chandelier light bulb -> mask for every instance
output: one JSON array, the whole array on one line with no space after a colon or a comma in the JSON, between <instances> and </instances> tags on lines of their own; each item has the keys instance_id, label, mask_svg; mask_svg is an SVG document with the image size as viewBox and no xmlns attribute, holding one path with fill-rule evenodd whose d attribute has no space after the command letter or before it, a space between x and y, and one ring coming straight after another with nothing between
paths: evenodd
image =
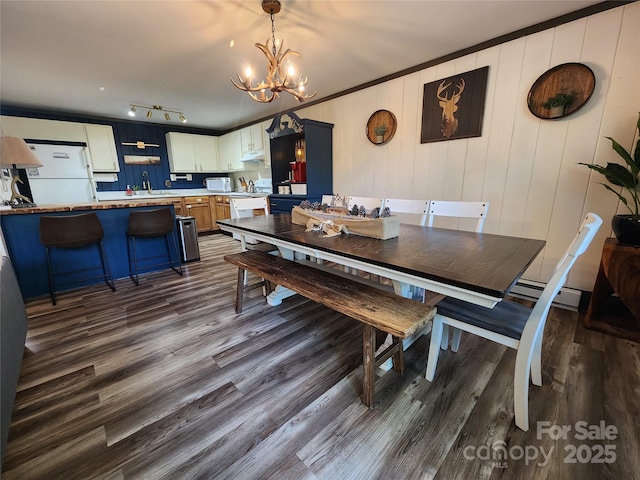
<instances>
[{"instance_id":1,"label":"chandelier light bulb","mask_svg":"<svg viewBox=\"0 0 640 480\"><path fill-rule=\"evenodd\" d=\"M245 71L245 75L247 79L251 79L253 74L252 69L250 66L248 67L247 67Z\"/></svg>"}]
</instances>

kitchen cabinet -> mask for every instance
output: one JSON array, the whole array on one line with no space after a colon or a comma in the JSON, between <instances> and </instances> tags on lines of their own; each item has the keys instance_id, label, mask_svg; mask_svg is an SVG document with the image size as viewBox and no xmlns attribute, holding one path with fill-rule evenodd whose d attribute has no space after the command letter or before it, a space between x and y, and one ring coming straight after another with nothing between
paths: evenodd
<instances>
[{"instance_id":1,"label":"kitchen cabinet","mask_svg":"<svg viewBox=\"0 0 640 480\"><path fill-rule=\"evenodd\" d=\"M226 170L220 170L218 159L218 138L211 136L179 133L175 132L169 132L165 135L171 173L215 173Z\"/></svg>"},{"instance_id":2,"label":"kitchen cabinet","mask_svg":"<svg viewBox=\"0 0 640 480\"><path fill-rule=\"evenodd\" d=\"M211 207L210 196L192 196L190 197L184 197L183 201L184 207L184 215L195 217L198 233L206 232L214 230L218 228L215 222L216 219L215 212Z\"/></svg>"},{"instance_id":3,"label":"kitchen cabinet","mask_svg":"<svg viewBox=\"0 0 640 480\"><path fill-rule=\"evenodd\" d=\"M196 158L196 164L199 168L198 172L203 172L212 173L219 172L218 147L218 138L213 136L201 135L194 135Z\"/></svg>"},{"instance_id":4,"label":"kitchen cabinet","mask_svg":"<svg viewBox=\"0 0 640 480\"><path fill-rule=\"evenodd\" d=\"M120 172L118 157L115 144L115 139L112 127L107 125L84 124L87 139L87 143L93 169L94 172Z\"/></svg>"},{"instance_id":5,"label":"kitchen cabinet","mask_svg":"<svg viewBox=\"0 0 640 480\"><path fill-rule=\"evenodd\" d=\"M2 115L0 119L3 134L33 140L61 141L74 142L87 142L87 136L84 124L75 122L39 119L35 118L7 116Z\"/></svg>"},{"instance_id":6,"label":"kitchen cabinet","mask_svg":"<svg viewBox=\"0 0 640 480\"><path fill-rule=\"evenodd\" d=\"M215 204L215 209L216 219L231 219L230 204L230 197L226 195L216 195L212 197Z\"/></svg>"},{"instance_id":7,"label":"kitchen cabinet","mask_svg":"<svg viewBox=\"0 0 640 480\"><path fill-rule=\"evenodd\" d=\"M305 140L306 168L306 179L307 191L306 195L270 194L271 211L275 213L280 212L290 212L293 206L299 205L302 200L320 201L323 195L333 193L332 178L332 134L333 124L307 119L302 119L303 131L299 133L293 133L272 138L270 142L272 179L274 192L278 192L278 186L291 185L287 181L291 170L290 162L295 162L295 149L296 141Z\"/></svg>"},{"instance_id":8,"label":"kitchen cabinet","mask_svg":"<svg viewBox=\"0 0 640 480\"><path fill-rule=\"evenodd\" d=\"M240 130L241 141L242 145L242 154L243 158L251 158L262 157L264 154L264 142L262 124L255 124Z\"/></svg>"},{"instance_id":9,"label":"kitchen cabinet","mask_svg":"<svg viewBox=\"0 0 640 480\"><path fill-rule=\"evenodd\" d=\"M234 131L220 137L219 138L219 165L220 171L227 172L240 171L244 171L244 163L241 161L242 157L242 141L240 131Z\"/></svg>"}]
</instances>

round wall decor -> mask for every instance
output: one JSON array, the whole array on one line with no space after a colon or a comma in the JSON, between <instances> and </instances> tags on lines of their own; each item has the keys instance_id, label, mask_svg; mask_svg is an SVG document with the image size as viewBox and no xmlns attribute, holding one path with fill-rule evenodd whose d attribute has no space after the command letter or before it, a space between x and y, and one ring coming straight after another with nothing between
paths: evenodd
<instances>
[{"instance_id":1,"label":"round wall decor","mask_svg":"<svg viewBox=\"0 0 640 480\"><path fill-rule=\"evenodd\" d=\"M567 63L553 67L538 78L530 89L527 100L528 107L532 114L541 119L558 119L574 113L586 103L593 93L595 86L595 75L589 67L580 63Z\"/></svg>"},{"instance_id":2,"label":"round wall decor","mask_svg":"<svg viewBox=\"0 0 640 480\"><path fill-rule=\"evenodd\" d=\"M397 121L395 115L391 112L387 110L378 110L371 115L367 123L366 130L366 136L371 142L377 145L383 145L389 142L393 137L396 131L397 125Z\"/></svg>"}]
</instances>

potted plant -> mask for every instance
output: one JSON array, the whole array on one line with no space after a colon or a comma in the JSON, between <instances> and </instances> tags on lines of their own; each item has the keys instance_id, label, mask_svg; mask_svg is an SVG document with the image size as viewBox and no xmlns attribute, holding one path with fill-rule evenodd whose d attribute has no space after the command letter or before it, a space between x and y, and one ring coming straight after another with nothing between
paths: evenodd
<instances>
[{"instance_id":1,"label":"potted plant","mask_svg":"<svg viewBox=\"0 0 640 480\"><path fill-rule=\"evenodd\" d=\"M388 127L386 124L382 124L374 127L374 132L376 136L377 143L382 143L384 140L384 136L387 132L388 131Z\"/></svg>"},{"instance_id":2,"label":"potted plant","mask_svg":"<svg viewBox=\"0 0 640 480\"><path fill-rule=\"evenodd\" d=\"M549 98L544 102L542 104L543 107L550 110L550 118L558 117L564 115L565 108L572 104L575 99L575 95L560 92L554 96Z\"/></svg>"},{"instance_id":3,"label":"potted plant","mask_svg":"<svg viewBox=\"0 0 640 480\"><path fill-rule=\"evenodd\" d=\"M612 142L612 148L624 161L627 166L608 162L606 167L592 164L579 163L605 176L606 180L617 187L622 187L621 191L603 183L606 189L614 193L631 213L615 215L612 219L612 228L619 242L636 246L640 246L640 195L639 191L640 185L640 141L636 140L635 148L631 150L633 154L624 149L617 141L610 137L606 137ZM640 112L636 126L637 132L640 135Z\"/></svg>"}]
</instances>

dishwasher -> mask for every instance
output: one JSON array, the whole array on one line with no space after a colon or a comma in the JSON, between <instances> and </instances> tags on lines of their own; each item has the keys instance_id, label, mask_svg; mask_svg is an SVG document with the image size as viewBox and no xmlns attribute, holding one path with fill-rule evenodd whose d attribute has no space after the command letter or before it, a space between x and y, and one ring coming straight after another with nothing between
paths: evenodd
<instances>
[{"instance_id":1,"label":"dishwasher","mask_svg":"<svg viewBox=\"0 0 640 480\"><path fill-rule=\"evenodd\" d=\"M179 239L182 263L185 263L200 260L196 221L194 217L190 216L182 216L176 215L176 220Z\"/></svg>"}]
</instances>

